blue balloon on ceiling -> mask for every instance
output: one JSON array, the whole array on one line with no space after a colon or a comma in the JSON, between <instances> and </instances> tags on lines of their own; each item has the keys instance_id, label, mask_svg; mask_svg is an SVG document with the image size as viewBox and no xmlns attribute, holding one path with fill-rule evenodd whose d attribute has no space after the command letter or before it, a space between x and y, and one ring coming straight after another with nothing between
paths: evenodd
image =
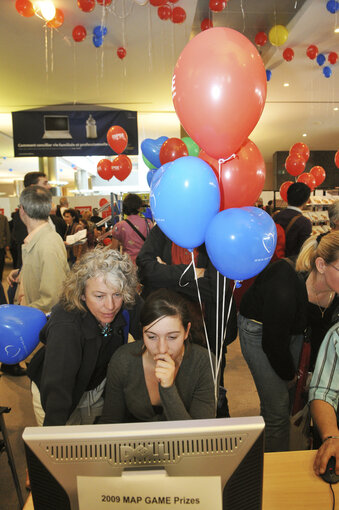
<instances>
[{"instance_id":1,"label":"blue balloon on ceiling","mask_svg":"<svg viewBox=\"0 0 339 510\"><path fill-rule=\"evenodd\" d=\"M331 13L334 14L339 8L339 2L335 0L329 0L326 5L327 10Z\"/></svg>"},{"instance_id":2,"label":"blue balloon on ceiling","mask_svg":"<svg viewBox=\"0 0 339 510\"><path fill-rule=\"evenodd\" d=\"M323 71L324 76L327 78L329 78L331 76L332 72L331 68L329 66L325 66L322 71Z\"/></svg>"},{"instance_id":3,"label":"blue balloon on ceiling","mask_svg":"<svg viewBox=\"0 0 339 510\"><path fill-rule=\"evenodd\" d=\"M103 42L103 38L101 37L99 37L93 36L93 43L96 48L98 48L102 46Z\"/></svg>"},{"instance_id":4,"label":"blue balloon on ceiling","mask_svg":"<svg viewBox=\"0 0 339 510\"><path fill-rule=\"evenodd\" d=\"M94 36L99 39L106 35L107 33L107 28L104 26L99 25L95 27L94 26L93 32Z\"/></svg>"},{"instance_id":5,"label":"blue balloon on ceiling","mask_svg":"<svg viewBox=\"0 0 339 510\"><path fill-rule=\"evenodd\" d=\"M316 60L319 66L322 66L324 63L326 59L324 55L320 53L320 54L317 55Z\"/></svg>"},{"instance_id":6,"label":"blue balloon on ceiling","mask_svg":"<svg viewBox=\"0 0 339 510\"><path fill-rule=\"evenodd\" d=\"M268 69L266 71L266 75L267 81L270 81L272 75L272 71Z\"/></svg>"},{"instance_id":7,"label":"blue balloon on ceiling","mask_svg":"<svg viewBox=\"0 0 339 510\"><path fill-rule=\"evenodd\" d=\"M9 168L9 171L12 172L14 170L11 168Z\"/></svg>"}]
</instances>

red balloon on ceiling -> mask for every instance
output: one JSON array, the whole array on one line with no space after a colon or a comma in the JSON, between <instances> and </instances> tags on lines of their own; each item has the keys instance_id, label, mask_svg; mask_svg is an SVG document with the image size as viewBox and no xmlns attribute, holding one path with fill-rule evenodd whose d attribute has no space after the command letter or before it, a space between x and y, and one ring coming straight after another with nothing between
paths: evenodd
<instances>
[{"instance_id":1,"label":"red balloon on ceiling","mask_svg":"<svg viewBox=\"0 0 339 510\"><path fill-rule=\"evenodd\" d=\"M120 126L116 125L110 127L107 133L107 141L110 146L114 152L115 151L118 154L122 153L126 148L127 146L128 140L128 136L125 130Z\"/></svg>"},{"instance_id":2,"label":"red balloon on ceiling","mask_svg":"<svg viewBox=\"0 0 339 510\"><path fill-rule=\"evenodd\" d=\"M316 185L316 180L314 176L312 174L308 173L303 173L297 178L297 182L302 182L308 186L311 190L312 191L315 189Z\"/></svg>"},{"instance_id":3,"label":"red balloon on ceiling","mask_svg":"<svg viewBox=\"0 0 339 510\"><path fill-rule=\"evenodd\" d=\"M339 168L339 151L337 151L335 155L334 160L336 167Z\"/></svg>"},{"instance_id":4,"label":"red balloon on ceiling","mask_svg":"<svg viewBox=\"0 0 339 510\"><path fill-rule=\"evenodd\" d=\"M118 58L122 60L123 59L124 59L127 53L125 48L121 47L120 46L117 50L117 54Z\"/></svg>"},{"instance_id":5,"label":"red balloon on ceiling","mask_svg":"<svg viewBox=\"0 0 339 510\"><path fill-rule=\"evenodd\" d=\"M326 173L323 167L319 166L315 166L311 168L310 173L311 174L314 176L316 182L316 186L318 186L322 184L326 178Z\"/></svg>"},{"instance_id":6,"label":"red balloon on ceiling","mask_svg":"<svg viewBox=\"0 0 339 510\"><path fill-rule=\"evenodd\" d=\"M227 0L210 0L209 3L209 9L214 12L221 12L226 6Z\"/></svg>"},{"instance_id":7,"label":"red balloon on ceiling","mask_svg":"<svg viewBox=\"0 0 339 510\"><path fill-rule=\"evenodd\" d=\"M77 4L80 9L84 12L92 12L95 7L95 0L77 0Z\"/></svg>"},{"instance_id":8,"label":"red balloon on ceiling","mask_svg":"<svg viewBox=\"0 0 339 510\"><path fill-rule=\"evenodd\" d=\"M265 32L261 31L262 32L258 32L255 37L255 44L259 46L264 46L267 42L267 36Z\"/></svg>"},{"instance_id":9,"label":"red balloon on ceiling","mask_svg":"<svg viewBox=\"0 0 339 510\"><path fill-rule=\"evenodd\" d=\"M52 28L58 28L63 25L64 19L64 15L60 8L56 8L56 10L55 15L53 19L47 22L47 26L51 27Z\"/></svg>"},{"instance_id":10,"label":"red balloon on ceiling","mask_svg":"<svg viewBox=\"0 0 339 510\"><path fill-rule=\"evenodd\" d=\"M112 1L113 0L97 0L97 3L100 5L107 6L111 5Z\"/></svg>"},{"instance_id":11,"label":"red balloon on ceiling","mask_svg":"<svg viewBox=\"0 0 339 510\"><path fill-rule=\"evenodd\" d=\"M299 142L295 144L290 148L289 154L300 154L301 156L305 161L306 163L308 160L310 155L310 151L307 145L301 142Z\"/></svg>"},{"instance_id":12,"label":"red balloon on ceiling","mask_svg":"<svg viewBox=\"0 0 339 510\"><path fill-rule=\"evenodd\" d=\"M167 0L171 3L174 4L178 2L178 0Z\"/></svg>"},{"instance_id":13,"label":"red balloon on ceiling","mask_svg":"<svg viewBox=\"0 0 339 510\"><path fill-rule=\"evenodd\" d=\"M291 184L293 184L293 182L291 181L285 181L280 187L280 188L279 192L282 199L286 202L287 202L287 191Z\"/></svg>"},{"instance_id":14,"label":"red balloon on ceiling","mask_svg":"<svg viewBox=\"0 0 339 510\"><path fill-rule=\"evenodd\" d=\"M121 154L115 158L112 163L112 166L113 174L118 180L122 181L126 179L128 177L132 170L132 163L130 159L127 155Z\"/></svg>"},{"instance_id":15,"label":"red balloon on ceiling","mask_svg":"<svg viewBox=\"0 0 339 510\"><path fill-rule=\"evenodd\" d=\"M337 62L338 56L339 55L335 52L330 52L328 56L328 61L333 65Z\"/></svg>"},{"instance_id":16,"label":"red balloon on ceiling","mask_svg":"<svg viewBox=\"0 0 339 510\"><path fill-rule=\"evenodd\" d=\"M100 177L105 180L109 181L113 176L112 164L110 160L107 159L103 159L98 162L97 167L97 172Z\"/></svg>"},{"instance_id":17,"label":"red balloon on ceiling","mask_svg":"<svg viewBox=\"0 0 339 510\"><path fill-rule=\"evenodd\" d=\"M153 6L158 7L166 4L167 0L150 0L150 4Z\"/></svg>"},{"instance_id":18,"label":"red balloon on ceiling","mask_svg":"<svg viewBox=\"0 0 339 510\"><path fill-rule=\"evenodd\" d=\"M27 0L16 0L15 7L18 13L23 16L26 17L30 17L34 15L35 13L33 5L31 1Z\"/></svg>"},{"instance_id":19,"label":"red balloon on ceiling","mask_svg":"<svg viewBox=\"0 0 339 510\"><path fill-rule=\"evenodd\" d=\"M173 161L181 157L188 156L188 152L186 144L182 140L178 138L168 138L162 145L160 149L159 156L160 161L162 165L171 161Z\"/></svg>"},{"instance_id":20,"label":"red balloon on ceiling","mask_svg":"<svg viewBox=\"0 0 339 510\"><path fill-rule=\"evenodd\" d=\"M75 27L72 32L72 36L74 40L74 41L79 42L83 41L86 37L87 33L85 27L81 25L79 25Z\"/></svg>"},{"instance_id":21,"label":"red balloon on ceiling","mask_svg":"<svg viewBox=\"0 0 339 510\"><path fill-rule=\"evenodd\" d=\"M283 57L286 61L290 62L289 61L293 60L294 56L294 52L292 48L286 48L283 52Z\"/></svg>"},{"instance_id":22,"label":"red balloon on ceiling","mask_svg":"<svg viewBox=\"0 0 339 510\"><path fill-rule=\"evenodd\" d=\"M172 12L172 8L167 4L166 4L159 7L158 8L158 15L161 20L167 20L171 18Z\"/></svg>"},{"instance_id":23,"label":"red balloon on ceiling","mask_svg":"<svg viewBox=\"0 0 339 510\"><path fill-rule=\"evenodd\" d=\"M298 176L304 172L306 163L305 161L300 154L296 153L295 153L288 156L285 162L285 167L288 173L294 176Z\"/></svg>"},{"instance_id":24,"label":"red balloon on ceiling","mask_svg":"<svg viewBox=\"0 0 339 510\"><path fill-rule=\"evenodd\" d=\"M202 31L206 30L210 28L213 28L213 21L208 18L204 18L201 23L201 29Z\"/></svg>"},{"instance_id":25,"label":"red balloon on ceiling","mask_svg":"<svg viewBox=\"0 0 339 510\"><path fill-rule=\"evenodd\" d=\"M307 47L306 53L309 58L313 60L315 59L318 53L318 49L317 46L313 45L311 45Z\"/></svg>"},{"instance_id":26,"label":"red balloon on ceiling","mask_svg":"<svg viewBox=\"0 0 339 510\"><path fill-rule=\"evenodd\" d=\"M181 7L174 7L172 13L172 22L178 24L179 24L184 22L186 18L186 11Z\"/></svg>"}]
</instances>

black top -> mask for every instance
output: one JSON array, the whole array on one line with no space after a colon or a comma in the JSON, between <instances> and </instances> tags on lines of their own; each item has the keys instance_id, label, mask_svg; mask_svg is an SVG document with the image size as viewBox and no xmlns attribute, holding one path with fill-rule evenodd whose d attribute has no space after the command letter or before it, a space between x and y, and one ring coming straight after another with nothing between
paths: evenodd
<instances>
[{"instance_id":1,"label":"black top","mask_svg":"<svg viewBox=\"0 0 339 510\"><path fill-rule=\"evenodd\" d=\"M64 425L79 402L84 392L94 388L104 379L109 361L116 349L124 343L124 328L128 326L121 310L117 315L111 325L112 331L109 337L103 337L96 318L89 312L82 312L78 310L68 312L59 304L52 309L52 315L40 333L40 340L47 345L36 353L28 367L28 375L36 383L40 390L42 406L46 414L43 425ZM128 309L129 315L129 331L135 339L142 337L139 321L142 299L137 295L134 307Z\"/></svg>"},{"instance_id":2,"label":"black top","mask_svg":"<svg viewBox=\"0 0 339 510\"><path fill-rule=\"evenodd\" d=\"M304 242L308 239L312 232L312 225L310 220L301 214L291 227L286 237L285 256L290 257L299 254L301 248ZM300 212L294 209L287 208L277 213L274 217L274 221L282 226L285 230L292 219L296 216L300 214Z\"/></svg>"},{"instance_id":3,"label":"black top","mask_svg":"<svg viewBox=\"0 0 339 510\"><path fill-rule=\"evenodd\" d=\"M139 271L139 279L144 286L143 293L143 298L154 290L160 288L167 288L184 295L193 302L198 302L198 297L193 266L181 277L188 266L184 264L172 265L172 242L156 224L150 232L139 253L136 260ZM216 297L217 273L208 256L204 244L198 248L199 252L196 267L201 268L206 268L204 277L197 279L204 309L204 314L211 348L215 353L216 321ZM233 341L237 335L236 307L233 299L230 316L227 328L226 343ZM225 306L225 323L231 293L230 284L227 278ZM220 275L219 321L221 324L223 297L222 299L223 276ZM167 264L162 264L156 261L157 255ZM178 284L181 279L181 285Z\"/></svg>"},{"instance_id":4,"label":"black top","mask_svg":"<svg viewBox=\"0 0 339 510\"><path fill-rule=\"evenodd\" d=\"M332 315L338 303L338 296L336 296L331 305L326 311L323 320L318 306L308 302L308 298L305 281L307 275L298 275L292 266L285 260L281 259L270 265L258 276L253 284L243 296L240 306L240 313L245 317L263 323L262 347L276 373L284 380L293 380L295 373L294 365L289 349L291 335L303 333L307 326L311 326L312 364L315 359L320 345L331 324Z\"/></svg>"}]
</instances>

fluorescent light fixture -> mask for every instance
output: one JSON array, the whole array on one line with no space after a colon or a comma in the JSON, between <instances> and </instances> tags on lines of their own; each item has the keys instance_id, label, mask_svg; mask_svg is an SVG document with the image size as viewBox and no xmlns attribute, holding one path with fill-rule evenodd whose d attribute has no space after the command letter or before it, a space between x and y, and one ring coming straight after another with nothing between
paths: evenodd
<instances>
[{"instance_id":1,"label":"fluorescent light fixture","mask_svg":"<svg viewBox=\"0 0 339 510\"><path fill-rule=\"evenodd\" d=\"M283 86L285 87L289 87L289 83L284 83Z\"/></svg>"},{"instance_id":2,"label":"fluorescent light fixture","mask_svg":"<svg viewBox=\"0 0 339 510\"><path fill-rule=\"evenodd\" d=\"M45 21L49 21L53 19L55 17L56 9L52 1L50 0L38 0L34 2L34 6L35 14L40 17L44 19Z\"/></svg>"}]
</instances>

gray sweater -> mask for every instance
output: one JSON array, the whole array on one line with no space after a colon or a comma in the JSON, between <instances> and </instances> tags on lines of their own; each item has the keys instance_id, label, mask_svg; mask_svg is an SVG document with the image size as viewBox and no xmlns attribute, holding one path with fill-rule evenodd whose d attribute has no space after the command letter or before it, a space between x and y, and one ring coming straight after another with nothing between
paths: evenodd
<instances>
[{"instance_id":1,"label":"gray sweater","mask_svg":"<svg viewBox=\"0 0 339 510\"><path fill-rule=\"evenodd\" d=\"M141 354L142 342L140 341L121 346L112 357L108 367L103 414L100 419L100 423L116 423L141 421L176 420L211 418L215 417L214 387L208 352L205 348L195 344L186 343L184 356L173 385L168 388L159 387L162 408L156 409L152 406L146 385Z\"/></svg>"}]
</instances>

